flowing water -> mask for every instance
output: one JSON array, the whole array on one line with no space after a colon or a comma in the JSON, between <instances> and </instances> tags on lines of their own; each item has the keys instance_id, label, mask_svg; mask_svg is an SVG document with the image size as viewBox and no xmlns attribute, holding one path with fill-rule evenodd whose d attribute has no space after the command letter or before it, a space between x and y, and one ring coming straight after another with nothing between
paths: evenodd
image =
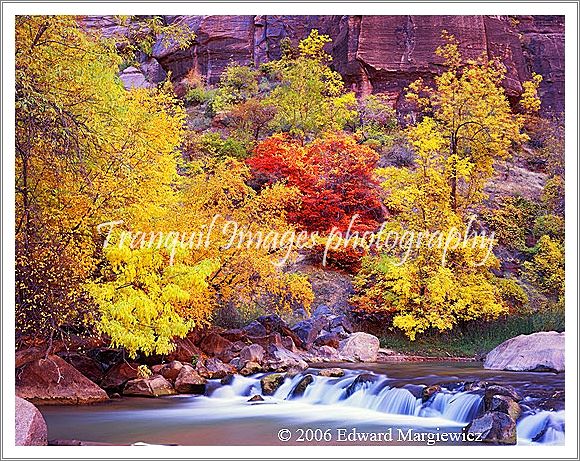
<instances>
[{"instance_id":1,"label":"flowing water","mask_svg":"<svg viewBox=\"0 0 580 461\"><path fill-rule=\"evenodd\" d=\"M204 396L183 395L154 399L128 397L93 406L48 406L40 408L47 421L50 439L72 439L113 444L130 444L140 442L155 444L208 445L350 444L417 444L472 443L461 438L465 425L481 413L483 404L481 392L463 392L462 382L484 380L513 385L524 398L521 403L524 412L517 425L519 444L564 444L564 375L548 373L515 373L484 370L477 363L423 363L341 365L348 368L344 377L330 378L316 376L317 370L308 370L285 381L272 396L265 397L263 402L248 402L250 396L261 393L260 374L249 377L236 376L229 384L222 385L219 380L210 380ZM422 388L433 384L440 384L443 389L424 403L421 398ZM301 395L295 389L301 379L311 372L314 380Z\"/></svg>"}]
</instances>

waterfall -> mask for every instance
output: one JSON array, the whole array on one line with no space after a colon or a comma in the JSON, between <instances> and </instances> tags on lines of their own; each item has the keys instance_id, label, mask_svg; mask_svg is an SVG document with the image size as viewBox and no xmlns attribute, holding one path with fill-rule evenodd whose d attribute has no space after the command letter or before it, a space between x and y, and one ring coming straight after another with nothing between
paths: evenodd
<instances>
[{"instance_id":1,"label":"waterfall","mask_svg":"<svg viewBox=\"0 0 580 461\"><path fill-rule=\"evenodd\" d=\"M517 430L519 438L523 441L529 443L556 444L564 444L565 420L564 410L555 412L543 411L522 417L517 425Z\"/></svg>"},{"instance_id":2,"label":"waterfall","mask_svg":"<svg viewBox=\"0 0 580 461\"><path fill-rule=\"evenodd\" d=\"M371 419L388 415L399 415L403 417L415 418L417 424L436 427L442 424L458 427L462 427L483 413L483 398L480 392L467 392L457 390L457 386L444 387L424 402L421 393L424 386L395 387L387 376L364 372L347 371L344 377L323 377L312 374L313 380L302 393L295 394L294 390L308 373L307 372L286 378L272 396L264 396L264 403L328 406L328 413L336 414L336 410L352 413L358 411L361 417ZM524 414L517 423L518 439L525 444L564 444L564 411L555 412L541 411L533 414ZM261 393L260 379L266 374L262 373L247 377L236 375L226 384L221 385L216 381L207 395L211 399L221 399L225 402L234 400L243 405L250 405L247 401L249 396Z\"/></svg>"},{"instance_id":3,"label":"waterfall","mask_svg":"<svg viewBox=\"0 0 580 461\"><path fill-rule=\"evenodd\" d=\"M468 392L452 392L444 388L424 403L420 395L414 395L409 389L390 386L388 377L365 373L349 373L343 377L337 378L313 376L313 382L307 386L303 394L298 396L293 396L293 391L306 374L300 374L287 378L271 397L265 398L281 401L289 401L317 405L337 405L370 410L386 414L414 416L425 418L439 418L455 423L467 423L476 417L482 410L482 396L477 394ZM250 377L234 376L230 384L219 387L211 393L211 398L229 399L248 396L261 393L260 378L265 374L259 374Z\"/></svg>"}]
</instances>

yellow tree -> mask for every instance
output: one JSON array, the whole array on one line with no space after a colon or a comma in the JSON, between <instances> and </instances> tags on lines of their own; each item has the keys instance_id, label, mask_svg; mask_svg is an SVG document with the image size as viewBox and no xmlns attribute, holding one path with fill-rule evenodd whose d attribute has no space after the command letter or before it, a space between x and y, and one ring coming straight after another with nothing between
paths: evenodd
<instances>
[{"instance_id":1,"label":"yellow tree","mask_svg":"<svg viewBox=\"0 0 580 461\"><path fill-rule=\"evenodd\" d=\"M157 214L173 198L171 184L176 175L176 148L181 142L184 113L172 94L162 89L125 91L116 77L120 60L112 45L85 34L72 16L19 16L16 21L16 281L17 329L19 333L51 336L68 324L78 324L93 314L82 285L92 274L99 259L100 238L95 233L95 225L113 219L130 220L145 213Z\"/></svg>"},{"instance_id":2,"label":"yellow tree","mask_svg":"<svg viewBox=\"0 0 580 461\"><path fill-rule=\"evenodd\" d=\"M345 92L342 76L330 68L331 57L322 48L331 41L330 36L320 35L315 28L306 39L301 41L297 50L287 50L281 60L264 65L265 69L279 79L279 83L263 102L273 107L276 111L271 124L275 130L287 132L301 139L316 137L323 132L341 129L356 116L356 100L353 92Z\"/></svg>"},{"instance_id":3,"label":"yellow tree","mask_svg":"<svg viewBox=\"0 0 580 461\"><path fill-rule=\"evenodd\" d=\"M380 312L391 320L393 326L402 330L413 340L417 335L430 329L449 330L460 322L480 318L493 318L507 312L508 307L503 299L501 286L497 285L490 269L498 267L498 261L491 251L494 241L486 236L474 236L450 202L451 186L445 173L449 160L437 154L446 141L433 119L425 118L421 124L410 132L410 141L417 155L415 168L401 168L391 167L377 170L377 174L385 179L382 185L385 191L384 203L394 217L377 237L377 242L384 242L379 248L379 256L364 258L361 270L355 279L356 294L352 301L363 311ZM456 163L457 177L462 180L471 176L472 165L464 158ZM398 235L398 242L389 244L387 239L388 235Z\"/></svg>"},{"instance_id":4,"label":"yellow tree","mask_svg":"<svg viewBox=\"0 0 580 461\"><path fill-rule=\"evenodd\" d=\"M416 103L421 113L430 117L426 120L419 121L411 130L422 130L422 124L435 122L436 126L434 132L444 140L437 152L447 160L446 171L447 180L451 186L450 199L453 210L464 211L472 204L482 199L483 187L493 173L493 164L496 159L509 157L509 147L527 139L526 135L522 133L524 117L513 113L501 84L506 72L505 66L498 59L488 59L484 56L477 60L463 61L456 39L444 31L442 35L447 43L436 50L437 55L443 58L447 70L436 77L434 86L426 85L422 80L417 80L409 86L408 98ZM540 103L534 90L539 81L536 77L531 83L527 84L523 100L525 107L534 108ZM463 161L472 166L470 174L460 179L458 169Z\"/></svg>"},{"instance_id":5,"label":"yellow tree","mask_svg":"<svg viewBox=\"0 0 580 461\"><path fill-rule=\"evenodd\" d=\"M381 311L389 316L394 326L403 330L411 339L428 329L447 330L460 322L481 318L493 318L508 312L511 298L525 299L521 287L495 278L490 269L498 268L498 261L492 252L494 241L490 237L470 235L475 229L467 223L468 211L483 200L483 188L493 173L494 161L499 158L506 158L512 145L528 138L521 132L525 117L513 113L501 85L506 70L499 61L483 59L463 62L455 37L443 33L447 43L436 51L444 60L447 68L430 87L419 80L410 85L408 96L420 109L421 120L408 128L408 138L416 153L416 162L413 168L385 168L376 173L384 178L385 204L393 214L393 219L383 234L393 231L406 236L393 251L365 259L355 282L357 293L353 301L365 310ZM531 110L538 108L537 93L538 77L526 86L522 104Z\"/></svg>"},{"instance_id":6,"label":"yellow tree","mask_svg":"<svg viewBox=\"0 0 580 461\"><path fill-rule=\"evenodd\" d=\"M189 173L178 181L176 199L157 219L137 220L138 226L131 223L110 224L107 233L106 263L101 270L100 277L88 285L88 289L101 308L100 330L112 338L112 344L125 347L133 357L137 352L165 354L173 349L173 336L184 336L191 328L209 325L218 307L228 306L243 312L269 311L288 312L297 307L309 308L313 298L311 287L306 277L284 271L295 254L294 232L286 223L284 210L298 195L297 191L280 185L265 188L259 195L245 183L249 174L247 167L232 159L224 161L205 159L189 164Z\"/></svg>"}]
</instances>

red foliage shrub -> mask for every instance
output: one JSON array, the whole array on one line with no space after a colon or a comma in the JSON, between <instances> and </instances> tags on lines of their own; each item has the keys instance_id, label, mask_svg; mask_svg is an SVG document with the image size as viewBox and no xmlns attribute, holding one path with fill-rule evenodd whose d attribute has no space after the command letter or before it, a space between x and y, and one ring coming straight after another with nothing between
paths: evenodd
<instances>
[{"instance_id":1,"label":"red foliage shrub","mask_svg":"<svg viewBox=\"0 0 580 461\"><path fill-rule=\"evenodd\" d=\"M378 154L367 146L361 145L352 137L344 134L332 134L304 146L285 135L273 136L259 143L253 154L247 161L252 170L256 182L261 185L282 181L299 189L302 195L302 205L300 209L289 211L289 219L304 229L324 233L334 228L345 232L354 216L358 216L351 227L352 231L374 230L383 216L378 184L372 175L378 160Z\"/></svg>"}]
</instances>

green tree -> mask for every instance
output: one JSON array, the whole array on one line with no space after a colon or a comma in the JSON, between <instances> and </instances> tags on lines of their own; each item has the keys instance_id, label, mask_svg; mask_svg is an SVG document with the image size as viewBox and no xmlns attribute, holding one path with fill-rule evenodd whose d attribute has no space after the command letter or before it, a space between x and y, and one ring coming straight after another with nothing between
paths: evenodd
<instances>
[{"instance_id":1,"label":"green tree","mask_svg":"<svg viewBox=\"0 0 580 461\"><path fill-rule=\"evenodd\" d=\"M344 91L344 85L340 74L329 67L331 57L322 49L330 40L329 36L319 34L317 30L312 30L309 36L300 42L297 53L287 52L282 59L264 66L268 72L280 81L266 99L265 103L275 108L276 112L271 124L273 130L287 132L301 139L314 138L323 132L341 129L356 116L356 99L353 93Z\"/></svg>"}]
</instances>

